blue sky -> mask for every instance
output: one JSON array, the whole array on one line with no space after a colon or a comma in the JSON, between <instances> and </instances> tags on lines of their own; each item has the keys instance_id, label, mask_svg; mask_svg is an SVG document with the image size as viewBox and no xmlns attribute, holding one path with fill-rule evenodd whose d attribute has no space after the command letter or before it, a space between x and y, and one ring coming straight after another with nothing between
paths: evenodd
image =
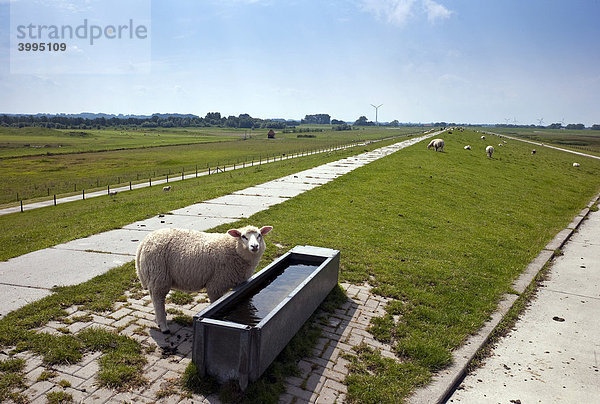
<instances>
[{"instance_id":1,"label":"blue sky","mask_svg":"<svg viewBox=\"0 0 600 404\"><path fill-rule=\"evenodd\" d=\"M379 121L424 122L504 123L508 119L523 124L554 122L600 124L600 1L596 0L281 0L193 0L151 1L149 52L139 55L108 41L82 53L100 60L125 61L135 56L132 71L114 71L97 61L87 69L76 64L78 45L71 43L64 62L75 69L49 70L49 63L32 58L27 65L39 68L37 72L11 71L11 36L10 1L0 0L0 113L64 113L92 112L146 114L157 112L193 113L202 116L213 110L231 116L244 113L263 118L300 118L307 114L328 113L335 118L352 121L363 115L374 121L374 110L369 104L384 104L379 110ZM83 8L97 0L15 0L24 11L30 6L32 15L42 4L59 5L66 22L74 16L76 5ZM143 18L141 8L119 13L119 18ZM118 17L105 9L106 21Z\"/></svg>"}]
</instances>

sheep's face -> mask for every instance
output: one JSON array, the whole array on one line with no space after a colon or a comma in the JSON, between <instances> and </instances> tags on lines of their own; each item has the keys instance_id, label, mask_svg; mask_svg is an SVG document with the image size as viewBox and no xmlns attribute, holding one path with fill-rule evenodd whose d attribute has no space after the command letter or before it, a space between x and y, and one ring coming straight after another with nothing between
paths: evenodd
<instances>
[{"instance_id":1,"label":"sheep's face","mask_svg":"<svg viewBox=\"0 0 600 404\"><path fill-rule=\"evenodd\" d=\"M262 255L265 249L264 236L265 235L272 230L272 226L265 226L260 229L252 226L249 226L241 229L232 229L228 231L228 234L238 239L238 243L242 246L243 249L248 251L253 254Z\"/></svg>"}]
</instances>

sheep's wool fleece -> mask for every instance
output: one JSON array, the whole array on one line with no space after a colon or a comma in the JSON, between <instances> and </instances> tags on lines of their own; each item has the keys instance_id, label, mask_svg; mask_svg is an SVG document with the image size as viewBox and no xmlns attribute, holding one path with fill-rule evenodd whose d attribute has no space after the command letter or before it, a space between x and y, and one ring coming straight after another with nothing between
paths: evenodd
<instances>
[{"instance_id":1,"label":"sheep's wool fleece","mask_svg":"<svg viewBox=\"0 0 600 404\"><path fill-rule=\"evenodd\" d=\"M151 233L143 240L138 249L136 264L138 275L143 286L151 290L163 290L172 288L184 291L196 291L206 287L208 283L217 283L226 289L234 286L248 279L252 274L258 263L261 254L254 256L246 250L238 246L238 240L228 234L198 232L193 230L171 229L163 229Z\"/></svg>"}]
</instances>

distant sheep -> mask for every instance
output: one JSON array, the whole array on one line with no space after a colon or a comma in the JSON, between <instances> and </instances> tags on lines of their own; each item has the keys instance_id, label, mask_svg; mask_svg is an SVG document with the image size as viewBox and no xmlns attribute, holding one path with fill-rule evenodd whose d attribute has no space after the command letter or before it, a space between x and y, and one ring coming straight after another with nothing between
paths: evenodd
<instances>
[{"instance_id":1,"label":"distant sheep","mask_svg":"<svg viewBox=\"0 0 600 404\"><path fill-rule=\"evenodd\" d=\"M463 149L467 150L471 150L471 146L469 145L467 145L463 147L465 148Z\"/></svg>"},{"instance_id":2,"label":"distant sheep","mask_svg":"<svg viewBox=\"0 0 600 404\"><path fill-rule=\"evenodd\" d=\"M117 195L117 191L110 191L109 190L108 195L112 197Z\"/></svg>"},{"instance_id":3,"label":"distant sheep","mask_svg":"<svg viewBox=\"0 0 600 404\"><path fill-rule=\"evenodd\" d=\"M505 140L503 140L503 143L507 143L507 141Z\"/></svg>"},{"instance_id":4,"label":"distant sheep","mask_svg":"<svg viewBox=\"0 0 600 404\"><path fill-rule=\"evenodd\" d=\"M481 139L484 140L486 139L485 136L481 136Z\"/></svg>"},{"instance_id":5,"label":"distant sheep","mask_svg":"<svg viewBox=\"0 0 600 404\"><path fill-rule=\"evenodd\" d=\"M494 150L493 145L492 147L491 145L486 147L486 153L489 158L491 158L493 154Z\"/></svg>"},{"instance_id":6,"label":"distant sheep","mask_svg":"<svg viewBox=\"0 0 600 404\"><path fill-rule=\"evenodd\" d=\"M580 167L580 164L576 162L574 162L573 165L573 167Z\"/></svg>"},{"instance_id":7,"label":"distant sheep","mask_svg":"<svg viewBox=\"0 0 600 404\"><path fill-rule=\"evenodd\" d=\"M163 186L163 191L166 192L171 191L171 186L165 186L164 188Z\"/></svg>"},{"instance_id":8,"label":"distant sheep","mask_svg":"<svg viewBox=\"0 0 600 404\"><path fill-rule=\"evenodd\" d=\"M156 323L164 334L170 332L166 322L165 299L169 291L173 289L192 292L205 288L212 303L230 289L247 280L254 272L265 249L264 235L272 230L272 226L265 226L260 229L252 226L248 226L241 229L232 229L225 233L205 233L192 230L174 229L163 229L152 232L141 242L137 250L135 263L137 274L143 287L148 289L154 306Z\"/></svg>"},{"instance_id":9,"label":"distant sheep","mask_svg":"<svg viewBox=\"0 0 600 404\"><path fill-rule=\"evenodd\" d=\"M499 143L498 146L503 146L503 143Z\"/></svg>"},{"instance_id":10,"label":"distant sheep","mask_svg":"<svg viewBox=\"0 0 600 404\"><path fill-rule=\"evenodd\" d=\"M536 154L536 149L533 149L531 153L532 155L535 154Z\"/></svg>"},{"instance_id":11,"label":"distant sheep","mask_svg":"<svg viewBox=\"0 0 600 404\"><path fill-rule=\"evenodd\" d=\"M437 151L443 152L444 146L444 140L442 139L434 139L428 144L427 148L430 149L432 146L436 152Z\"/></svg>"}]
</instances>

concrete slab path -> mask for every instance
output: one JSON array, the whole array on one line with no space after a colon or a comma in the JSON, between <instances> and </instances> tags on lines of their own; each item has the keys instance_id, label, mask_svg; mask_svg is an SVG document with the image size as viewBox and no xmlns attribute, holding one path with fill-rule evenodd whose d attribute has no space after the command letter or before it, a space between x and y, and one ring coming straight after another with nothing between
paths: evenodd
<instances>
[{"instance_id":1,"label":"concrete slab path","mask_svg":"<svg viewBox=\"0 0 600 404\"><path fill-rule=\"evenodd\" d=\"M538 290L536 298L518 320L510 334L500 341L482 367L468 375L449 399L449 403L591 403L598 402L600 395L600 303L600 211L590 212L579 228L562 248L563 254L554 259L547 279Z\"/></svg>"},{"instance_id":2,"label":"concrete slab path","mask_svg":"<svg viewBox=\"0 0 600 404\"><path fill-rule=\"evenodd\" d=\"M79 284L120 265L133 260L139 242L151 231L163 228L175 227L204 231L225 223L230 223L242 218L246 218L258 212L285 201L301 193L329 182L357 168L435 135L440 132L434 132L400 142L374 150L309 169L217 198L172 211L167 214L129 224L120 229L106 232L23 255L0 263L0 289L2 300L0 307L0 317L42 297L49 295L53 286Z\"/></svg>"}]
</instances>

